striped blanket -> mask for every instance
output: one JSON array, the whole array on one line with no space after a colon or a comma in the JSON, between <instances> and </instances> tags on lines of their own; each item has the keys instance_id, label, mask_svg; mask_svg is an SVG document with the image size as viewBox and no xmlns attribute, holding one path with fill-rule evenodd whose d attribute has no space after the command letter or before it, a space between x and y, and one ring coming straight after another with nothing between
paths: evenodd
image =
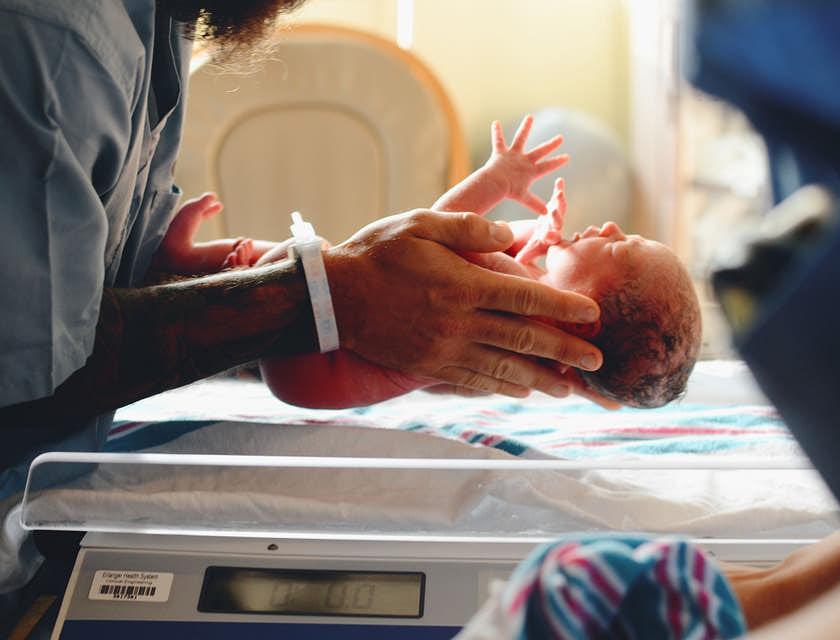
<instances>
[{"instance_id":1,"label":"striped blanket","mask_svg":"<svg viewBox=\"0 0 840 640\"><path fill-rule=\"evenodd\" d=\"M139 450L155 446L209 424L226 421L284 424L330 424L406 430L458 440L528 458L549 456L567 459L592 459L658 456L665 454L759 456L764 460L804 459L796 442L775 411L754 388L744 366L738 362L700 362L685 398L661 409L607 411L577 397L559 400L538 393L522 401L498 396L471 398L435 395L419 391L374 406L342 410L310 410L287 405L274 398L262 383L228 377L205 381L136 403L119 411L107 446L108 451Z\"/></svg>"},{"instance_id":2,"label":"striped blanket","mask_svg":"<svg viewBox=\"0 0 840 640\"><path fill-rule=\"evenodd\" d=\"M557 400L537 393L522 401L498 396L467 398L434 395L419 391L370 407L342 410L306 410L278 402L261 382L222 376L141 401L119 410L106 449L111 452L139 451L283 456L480 459L523 463L517 469L487 471L473 464L467 474L396 470L371 473L364 468L303 471L288 470L282 464L259 471L217 468L209 479L193 469L173 469L163 493L156 470L146 469L151 490L142 489L139 470L126 470L129 494L118 485L110 503L94 490L91 499L97 509L129 508L128 500L163 500L144 511L150 519L164 513L177 513L179 519L204 519L211 510L226 521L248 522L260 530L275 530L279 523L295 529L325 522L347 527L386 527L404 531L484 532L495 535L527 531L550 535L565 531L642 531L708 537L821 537L838 527L838 506L770 405L751 387L742 363L700 363L684 399L660 409L607 411L580 399ZM560 472L546 469L559 460L574 462L575 469Z\"/></svg>"}]
</instances>

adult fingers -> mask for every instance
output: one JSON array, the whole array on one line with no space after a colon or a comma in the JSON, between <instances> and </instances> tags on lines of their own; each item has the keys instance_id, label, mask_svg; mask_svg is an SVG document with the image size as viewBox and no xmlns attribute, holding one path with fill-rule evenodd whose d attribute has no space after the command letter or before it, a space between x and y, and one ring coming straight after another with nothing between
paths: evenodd
<instances>
[{"instance_id":1,"label":"adult fingers","mask_svg":"<svg viewBox=\"0 0 840 640\"><path fill-rule=\"evenodd\" d=\"M613 411L621 409L624 406L618 401L605 397L588 387L575 369L568 369L564 371L560 371L560 367L554 367L569 384L572 392L591 401L607 410Z\"/></svg>"},{"instance_id":2,"label":"adult fingers","mask_svg":"<svg viewBox=\"0 0 840 640\"><path fill-rule=\"evenodd\" d=\"M565 322L587 323L597 321L600 316L598 305L590 298L574 292L559 290L537 281L527 281L503 274L493 274L483 271L476 276L487 280L482 287L476 283L477 298L475 306L483 309L503 311L526 316L541 316Z\"/></svg>"},{"instance_id":3,"label":"adult fingers","mask_svg":"<svg viewBox=\"0 0 840 640\"><path fill-rule=\"evenodd\" d=\"M530 393L531 389L525 386L512 383L481 374L466 368L451 366L442 369L435 375L452 389L463 389L462 396L470 393L475 396L484 395L500 394L518 398L526 398Z\"/></svg>"},{"instance_id":4,"label":"adult fingers","mask_svg":"<svg viewBox=\"0 0 840 640\"><path fill-rule=\"evenodd\" d=\"M502 252L479 253L471 252L465 252L460 254L474 264L495 272L504 273L530 279L533 277L530 271L520 263L516 262L514 257Z\"/></svg>"},{"instance_id":5,"label":"adult fingers","mask_svg":"<svg viewBox=\"0 0 840 640\"><path fill-rule=\"evenodd\" d=\"M448 383L439 383L421 389L426 393L438 395L455 395L465 397L484 397L492 394L487 391L483 391Z\"/></svg>"},{"instance_id":6,"label":"adult fingers","mask_svg":"<svg viewBox=\"0 0 840 640\"><path fill-rule=\"evenodd\" d=\"M505 351L528 356L537 356L590 371L599 369L603 360L602 354L596 347L582 339L539 321L513 315L478 311L474 320L473 335L476 342L497 347ZM486 366L477 370L489 373Z\"/></svg>"},{"instance_id":7,"label":"adult fingers","mask_svg":"<svg viewBox=\"0 0 840 640\"><path fill-rule=\"evenodd\" d=\"M515 238L507 222L494 222L472 213L460 213L424 211L420 210L412 213L413 230L415 236L437 242L457 251L487 252L505 250Z\"/></svg>"},{"instance_id":8,"label":"adult fingers","mask_svg":"<svg viewBox=\"0 0 840 640\"><path fill-rule=\"evenodd\" d=\"M484 391L522 397L524 390L535 389L560 398L568 396L571 391L571 386L551 368L539 364L536 359L489 347L478 347L463 354L458 366L445 367L438 372L441 377L457 385Z\"/></svg>"}]
</instances>

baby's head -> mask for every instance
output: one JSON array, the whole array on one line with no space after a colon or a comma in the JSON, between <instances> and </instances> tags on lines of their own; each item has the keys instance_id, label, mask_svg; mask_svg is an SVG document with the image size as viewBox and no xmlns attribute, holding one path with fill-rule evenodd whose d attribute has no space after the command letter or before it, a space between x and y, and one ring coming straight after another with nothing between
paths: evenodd
<instances>
[{"instance_id":1,"label":"baby's head","mask_svg":"<svg viewBox=\"0 0 840 640\"><path fill-rule=\"evenodd\" d=\"M603 367L593 372L579 371L582 378L591 388L604 396L633 407L650 408L664 405L682 395L696 359L701 339L701 322L699 304L689 275L674 253L665 245L634 235L625 235L614 222L608 222L600 228L592 227L574 236L571 241L549 248L546 258L548 281L556 287L575 291L592 297L601 307L601 326L596 336L585 338L601 349L604 357Z\"/></svg>"}]
</instances>

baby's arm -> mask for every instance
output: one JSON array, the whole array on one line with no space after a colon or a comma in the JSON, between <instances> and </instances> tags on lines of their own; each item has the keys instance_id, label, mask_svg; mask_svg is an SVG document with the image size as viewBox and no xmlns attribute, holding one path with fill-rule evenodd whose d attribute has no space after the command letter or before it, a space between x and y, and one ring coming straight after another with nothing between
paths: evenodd
<instances>
[{"instance_id":1,"label":"baby's arm","mask_svg":"<svg viewBox=\"0 0 840 640\"><path fill-rule=\"evenodd\" d=\"M553 193L548 205L546 214L539 217L531 237L525 245L516 255L516 262L526 266L533 264L534 260L544 255L550 246L559 244L563 241L562 234L567 207L563 178L558 178L555 183Z\"/></svg>"},{"instance_id":2,"label":"baby's arm","mask_svg":"<svg viewBox=\"0 0 840 640\"><path fill-rule=\"evenodd\" d=\"M533 117L529 115L523 120L512 141L509 148L506 144L500 122L495 120L492 125L492 153L486 164L448 191L431 206L434 211L468 211L483 215L504 199L511 199L521 203L540 214L545 213L545 205L540 199L529 191L531 184L539 178L559 168L568 161L568 156L564 155L544 159L562 144L562 136L557 136L526 153L524 148L533 123Z\"/></svg>"}]
</instances>

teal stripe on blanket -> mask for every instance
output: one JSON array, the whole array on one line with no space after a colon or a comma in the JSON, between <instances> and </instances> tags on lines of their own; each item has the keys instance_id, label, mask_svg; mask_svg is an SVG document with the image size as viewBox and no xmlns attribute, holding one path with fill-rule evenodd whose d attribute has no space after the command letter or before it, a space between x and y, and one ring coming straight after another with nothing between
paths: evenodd
<instances>
[{"instance_id":1,"label":"teal stripe on blanket","mask_svg":"<svg viewBox=\"0 0 840 640\"><path fill-rule=\"evenodd\" d=\"M111 430L111 434L105 444L104 451L118 453L138 451L162 445L186 434L216 423L219 421L187 421L174 421L139 423L115 422ZM125 432L121 434L121 430L128 428Z\"/></svg>"}]
</instances>

